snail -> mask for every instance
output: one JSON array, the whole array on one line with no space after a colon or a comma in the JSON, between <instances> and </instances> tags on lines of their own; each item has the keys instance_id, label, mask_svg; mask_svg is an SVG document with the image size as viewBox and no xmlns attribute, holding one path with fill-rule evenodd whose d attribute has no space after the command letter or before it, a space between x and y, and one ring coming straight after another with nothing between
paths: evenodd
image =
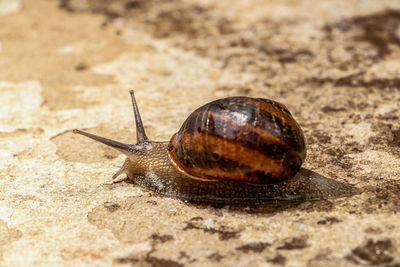
<instances>
[{"instance_id":1,"label":"snail","mask_svg":"<svg viewBox=\"0 0 400 267\"><path fill-rule=\"evenodd\" d=\"M130 91L136 125L137 144L126 144L75 129L73 133L81 134L118 150L127 156L123 166L112 176L113 181L122 174L126 174L128 179L141 187L169 197L173 197L189 202L201 204L217 204L251 206L282 201L303 201L350 196L358 193L358 189L351 185L330 179L310 170L301 167L306 155L305 139L301 128L284 105L268 99L239 96L225 98L213 101L195 110L185 121L178 132L172 136L171 140L163 142L149 140L145 132L133 91Z\"/></svg>"}]
</instances>

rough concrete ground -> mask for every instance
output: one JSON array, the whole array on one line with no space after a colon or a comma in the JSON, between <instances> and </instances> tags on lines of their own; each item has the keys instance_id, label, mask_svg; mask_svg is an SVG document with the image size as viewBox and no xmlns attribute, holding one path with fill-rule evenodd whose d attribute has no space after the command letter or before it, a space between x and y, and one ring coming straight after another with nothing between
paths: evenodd
<instances>
[{"instance_id":1,"label":"rough concrete ground","mask_svg":"<svg viewBox=\"0 0 400 267\"><path fill-rule=\"evenodd\" d=\"M149 1L51 0L0 1L0 266L75 266L79 265L198 266L262 266L344 266L367 265L400 266L400 221L400 123L400 5L398 1L265 1L153 0ZM111 177L125 158L109 148L70 133L73 128L88 129L94 133L125 142L135 142L128 89L135 89L148 135L152 140L168 140L192 110L208 101L224 96L241 95L270 98L285 103L304 129L308 144L306 167L337 180L354 184L364 191L355 197L273 206L259 210L193 206L171 198L162 197L125 182L110 184Z\"/></svg>"}]
</instances>

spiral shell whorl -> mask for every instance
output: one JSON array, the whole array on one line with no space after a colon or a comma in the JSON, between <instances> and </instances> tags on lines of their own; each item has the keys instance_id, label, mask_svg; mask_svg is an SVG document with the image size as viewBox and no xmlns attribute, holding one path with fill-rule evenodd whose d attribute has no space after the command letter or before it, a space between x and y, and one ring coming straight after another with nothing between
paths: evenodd
<instances>
[{"instance_id":1,"label":"spiral shell whorl","mask_svg":"<svg viewBox=\"0 0 400 267\"><path fill-rule=\"evenodd\" d=\"M306 150L303 132L284 105L274 101L260 98L238 97L230 97L211 102L199 108L192 113L183 124L179 131L172 137L168 147L169 156L178 169L197 179L212 180L234 180L255 183L271 183L281 181L292 176L297 173L306 155Z\"/></svg>"}]
</instances>

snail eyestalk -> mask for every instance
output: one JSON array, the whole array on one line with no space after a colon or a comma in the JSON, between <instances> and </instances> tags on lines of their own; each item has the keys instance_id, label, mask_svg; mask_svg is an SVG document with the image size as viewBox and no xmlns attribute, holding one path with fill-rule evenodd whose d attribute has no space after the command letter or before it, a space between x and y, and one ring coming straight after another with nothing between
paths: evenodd
<instances>
[{"instance_id":1,"label":"snail eyestalk","mask_svg":"<svg viewBox=\"0 0 400 267\"><path fill-rule=\"evenodd\" d=\"M148 141L148 137L146 135L143 124L141 118L139 110L135 99L134 92L133 90L130 90L131 97L132 101L132 103L135 119L136 125L137 143L138 144Z\"/></svg>"},{"instance_id":2,"label":"snail eyestalk","mask_svg":"<svg viewBox=\"0 0 400 267\"><path fill-rule=\"evenodd\" d=\"M115 149L129 156L134 149L134 146L133 146L116 141L102 137L92 134L83 131L77 130L79 129L74 129L73 132L75 134L80 134L87 137L102 143Z\"/></svg>"}]
</instances>

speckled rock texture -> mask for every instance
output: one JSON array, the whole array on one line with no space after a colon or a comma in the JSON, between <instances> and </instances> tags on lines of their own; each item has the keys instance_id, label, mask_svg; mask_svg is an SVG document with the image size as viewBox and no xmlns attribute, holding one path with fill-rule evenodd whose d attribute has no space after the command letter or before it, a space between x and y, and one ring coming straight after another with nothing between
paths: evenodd
<instances>
[{"instance_id":1,"label":"speckled rock texture","mask_svg":"<svg viewBox=\"0 0 400 267\"><path fill-rule=\"evenodd\" d=\"M131 1L71 0L0 0L0 266L343 266L370 265L400 266L400 23L400 2L383 0L287 1L135 0ZM270 98L285 103L304 130L309 148L305 166L335 180L356 185L364 193L351 197L310 202L269 205L259 209L198 206L152 193L125 181L112 183L110 179L124 161L124 156L109 148L72 133L72 129L78 128L123 142L135 143L135 131L128 90L134 89L148 136L153 140L168 140L178 129L190 112L200 105L217 98L236 95Z\"/></svg>"}]
</instances>

